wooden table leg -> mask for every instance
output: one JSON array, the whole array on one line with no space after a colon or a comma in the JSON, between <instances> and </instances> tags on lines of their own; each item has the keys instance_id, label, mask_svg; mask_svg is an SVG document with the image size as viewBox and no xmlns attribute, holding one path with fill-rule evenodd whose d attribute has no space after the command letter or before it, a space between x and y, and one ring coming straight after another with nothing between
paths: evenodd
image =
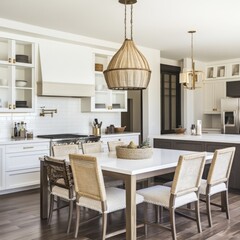
<instances>
[{"instance_id":1,"label":"wooden table leg","mask_svg":"<svg viewBox=\"0 0 240 240\"><path fill-rule=\"evenodd\" d=\"M47 219L48 217L48 187L47 174L47 170L44 164L44 161L42 160L40 160L40 215L41 219Z\"/></svg>"},{"instance_id":2,"label":"wooden table leg","mask_svg":"<svg viewBox=\"0 0 240 240\"><path fill-rule=\"evenodd\" d=\"M136 176L132 175L133 176L128 175L125 181L126 197L126 239L129 240L136 240Z\"/></svg>"}]
</instances>

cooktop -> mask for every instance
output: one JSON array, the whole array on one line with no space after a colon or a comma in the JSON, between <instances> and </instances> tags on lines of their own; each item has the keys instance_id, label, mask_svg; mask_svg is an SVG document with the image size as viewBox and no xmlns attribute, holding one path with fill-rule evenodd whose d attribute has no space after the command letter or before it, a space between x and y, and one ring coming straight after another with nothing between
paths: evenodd
<instances>
[{"instance_id":1,"label":"cooktop","mask_svg":"<svg viewBox=\"0 0 240 240\"><path fill-rule=\"evenodd\" d=\"M95 137L94 135L90 135L76 134L69 133L66 133L62 134L56 134L40 135L36 136L40 138L55 139L59 139L74 138L90 138Z\"/></svg>"}]
</instances>

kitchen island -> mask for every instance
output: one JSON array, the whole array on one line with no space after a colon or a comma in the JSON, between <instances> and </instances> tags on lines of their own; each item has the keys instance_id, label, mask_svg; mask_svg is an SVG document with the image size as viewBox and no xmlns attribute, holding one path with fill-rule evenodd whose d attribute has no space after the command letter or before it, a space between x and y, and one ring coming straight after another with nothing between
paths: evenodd
<instances>
[{"instance_id":1,"label":"kitchen island","mask_svg":"<svg viewBox=\"0 0 240 240\"><path fill-rule=\"evenodd\" d=\"M233 189L240 190L240 173L239 175L240 169L240 135L234 134L204 134L200 136L183 134L168 134L164 135L160 135L152 136L151 137L153 141L153 145L155 148L172 149L183 150L198 151L202 151L213 152L217 149L235 146L236 150L229 181L229 187Z\"/></svg>"}]
</instances>

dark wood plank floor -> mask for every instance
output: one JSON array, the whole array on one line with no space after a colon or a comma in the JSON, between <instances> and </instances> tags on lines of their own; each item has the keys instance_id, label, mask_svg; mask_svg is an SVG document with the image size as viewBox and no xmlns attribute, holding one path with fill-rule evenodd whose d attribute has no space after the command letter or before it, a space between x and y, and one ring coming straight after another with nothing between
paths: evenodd
<instances>
[{"instance_id":1,"label":"dark wood plank floor","mask_svg":"<svg viewBox=\"0 0 240 240\"><path fill-rule=\"evenodd\" d=\"M22 239L27 240L42 239L46 240L50 239L53 240L74 239L73 234L74 228L75 212L74 215L73 222L70 234L66 234L67 218L68 208L62 209L59 213L55 212L50 226L47 225L47 221L40 220L40 197L39 190L32 190L23 192L5 195L0 196L0 240L18 240ZM205 214L205 204L201 202L201 219L203 232L200 235L197 231L196 223L188 219L178 216L176 217L177 229L177 236L179 240L192 239L206 239L210 240L229 239L233 240L240 239L240 197L239 193L230 192L229 196L231 221L226 219L226 214L222 212L216 207L212 206L213 218L213 228L208 228L207 218ZM101 223L101 219L97 219L92 222L81 227L78 239L85 240L90 239L95 240L100 239ZM147 237L144 234L143 229L138 229L137 235L139 239L157 240L162 239L166 240L171 239L171 233L167 230L154 226L149 226L149 233ZM108 229L111 231L124 227L124 212L120 212L113 213L109 219ZM138 219L143 219L143 206L138 206ZM149 218L153 220L153 208L149 205ZM121 240L125 239L124 234L111 238L115 240ZM167 222L169 219L167 210L164 213L164 222ZM84 218L94 214L91 210L85 213Z\"/></svg>"}]
</instances>

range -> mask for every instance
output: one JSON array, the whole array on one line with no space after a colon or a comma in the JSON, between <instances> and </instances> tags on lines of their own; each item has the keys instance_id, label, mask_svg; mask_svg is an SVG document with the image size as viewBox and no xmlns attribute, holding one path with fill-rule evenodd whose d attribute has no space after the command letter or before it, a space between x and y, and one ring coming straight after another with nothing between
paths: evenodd
<instances>
[{"instance_id":1,"label":"range","mask_svg":"<svg viewBox=\"0 0 240 240\"><path fill-rule=\"evenodd\" d=\"M81 146L81 143L92 142L96 142L100 140L100 136L90 135L77 134L69 133L65 133L61 134L53 134L43 135L39 135L36 137L50 139L50 144L51 154L52 152L52 146L57 145L78 144L80 150Z\"/></svg>"}]
</instances>

